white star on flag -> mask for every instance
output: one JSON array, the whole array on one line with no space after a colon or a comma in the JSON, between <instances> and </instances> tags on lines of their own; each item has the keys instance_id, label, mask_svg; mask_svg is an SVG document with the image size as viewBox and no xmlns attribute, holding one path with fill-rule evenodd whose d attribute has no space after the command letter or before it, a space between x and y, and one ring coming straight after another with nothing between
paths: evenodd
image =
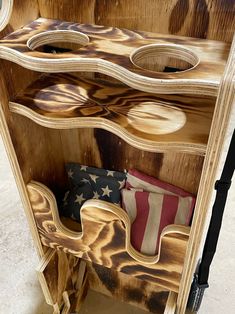
<instances>
[{"instance_id":1,"label":"white star on flag","mask_svg":"<svg viewBox=\"0 0 235 314\"><path fill-rule=\"evenodd\" d=\"M114 171L111 171L107 170L107 176L112 176L113 178L114 174Z\"/></svg>"},{"instance_id":2,"label":"white star on flag","mask_svg":"<svg viewBox=\"0 0 235 314\"><path fill-rule=\"evenodd\" d=\"M93 182L94 180L95 184L98 177L99 178L98 176L94 175L89 175L89 176Z\"/></svg>"},{"instance_id":3,"label":"white star on flag","mask_svg":"<svg viewBox=\"0 0 235 314\"><path fill-rule=\"evenodd\" d=\"M118 181L119 185L120 185L119 189L123 188L125 184L125 179L122 181Z\"/></svg>"},{"instance_id":4,"label":"white star on flag","mask_svg":"<svg viewBox=\"0 0 235 314\"><path fill-rule=\"evenodd\" d=\"M73 220L77 220L75 216L74 217L74 213L72 213L71 217Z\"/></svg>"},{"instance_id":5,"label":"white star on flag","mask_svg":"<svg viewBox=\"0 0 235 314\"><path fill-rule=\"evenodd\" d=\"M68 177L71 178L73 177L73 172L70 168L68 172Z\"/></svg>"},{"instance_id":6,"label":"white star on flag","mask_svg":"<svg viewBox=\"0 0 235 314\"><path fill-rule=\"evenodd\" d=\"M89 183L91 182L87 179L83 178L81 181L84 183Z\"/></svg>"},{"instance_id":7,"label":"white star on flag","mask_svg":"<svg viewBox=\"0 0 235 314\"><path fill-rule=\"evenodd\" d=\"M79 195L76 195L76 198L75 203L79 203L81 205L84 200L87 200L83 197L83 193Z\"/></svg>"},{"instance_id":8,"label":"white star on flag","mask_svg":"<svg viewBox=\"0 0 235 314\"><path fill-rule=\"evenodd\" d=\"M106 196L106 194L109 198L111 192L113 191L109 189L108 185L104 188L102 188L103 192L102 196Z\"/></svg>"},{"instance_id":9,"label":"white star on flag","mask_svg":"<svg viewBox=\"0 0 235 314\"><path fill-rule=\"evenodd\" d=\"M70 191L67 191L64 196L63 201L64 205L67 205L68 204L67 199L69 192Z\"/></svg>"},{"instance_id":10,"label":"white star on flag","mask_svg":"<svg viewBox=\"0 0 235 314\"><path fill-rule=\"evenodd\" d=\"M81 170L86 171L88 167L89 166L86 166L82 165L80 169Z\"/></svg>"},{"instance_id":11,"label":"white star on flag","mask_svg":"<svg viewBox=\"0 0 235 314\"><path fill-rule=\"evenodd\" d=\"M99 199L99 194L96 192L98 191L94 192L92 193L94 193L93 198L94 199Z\"/></svg>"}]
</instances>

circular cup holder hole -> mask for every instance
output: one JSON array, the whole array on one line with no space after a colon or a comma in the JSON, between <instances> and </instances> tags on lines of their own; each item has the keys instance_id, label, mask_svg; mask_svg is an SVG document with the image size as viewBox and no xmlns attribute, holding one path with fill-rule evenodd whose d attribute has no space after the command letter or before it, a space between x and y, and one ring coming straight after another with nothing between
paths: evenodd
<instances>
[{"instance_id":1,"label":"circular cup holder hole","mask_svg":"<svg viewBox=\"0 0 235 314\"><path fill-rule=\"evenodd\" d=\"M80 32L69 30L57 30L53 31L48 31L41 33L35 35L28 40L27 45L30 50L34 50L47 53L63 53L77 50L84 46L86 46L89 42L89 37L86 35Z\"/></svg>"},{"instance_id":2,"label":"circular cup holder hole","mask_svg":"<svg viewBox=\"0 0 235 314\"><path fill-rule=\"evenodd\" d=\"M137 49L131 54L130 59L132 63L136 66L140 68L148 71L159 72L180 72L188 70L193 68L197 66L199 62L199 58L194 52L189 49L179 45L169 44L152 44L144 46Z\"/></svg>"}]
</instances>

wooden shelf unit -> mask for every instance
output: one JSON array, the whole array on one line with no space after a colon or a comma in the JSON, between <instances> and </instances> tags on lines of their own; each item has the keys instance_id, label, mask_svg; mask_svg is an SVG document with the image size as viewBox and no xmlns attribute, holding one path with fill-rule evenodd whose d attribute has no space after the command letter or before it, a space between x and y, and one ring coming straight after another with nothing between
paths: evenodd
<instances>
[{"instance_id":1,"label":"wooden shelf unit","mask_svg":"<svg viewBox=\"0 0 235 314\"><path fill-rule=\"evenodd\" d=\"M191 0L188 9L186 3L179 2L174 6L171 0L159 1L125 0L117 1L114 8L112 1L38 0L3 0L3 5L0 14L0 111L1 131L41 262L38 268L39 279L47 302L53 307L54 314L78 313L89 288L106 295L158 314L184 314L192 278L197 261L217 167L231 108L234 103L235 51L231 29L235 29L234 9L227 0L225 11L215 2L198 9L198 1ZM158 255L150 257L137 252L130 244L130 223L124 211L114 205L92 200L85 203L82 210L82 232L74 230L65 219L59 216L55 196L65 189L67 179L64 166L68 161L92 166L118 170L134 168L187 190L198 196L191 227L169 226L162 233Z\"/></svg>"},{"instance_id":2,"label":"wooden shelf unit","mask_svg":"<svg viewBox=\"0 0 235 314\"><path fill-rule=\"evenodd\" d=\"M156 93L181 94L194 94L216 96L221 78L224 70L229 51L230 45L222 42L168 35L121 29L96 25L72 23L41 18L10 34L0 41L0 57L18 64L29 69L42 72L72 72L76 71L97 72L108 75L119 80L133 88L147 92ZM35 50L38 48L58 42L69 43L69 52L55 54L56 50L52 48L48 52ZM179 66L178 70L168 73L164 72L166 66L170 68ZM75 49L71 44L75 44Z\"/></svg>"},{"instance_id":3,"label":"wooden shelf unit","mask_svg":"<svg viewBox=\"0 0 235 314\"><path fill-rule=\"evenodd\" d=\"M184 95L167 95L151 94L135 90L119 83L111 82L107 78L102 80L97 78L89 79L69 74L52 74L48 76L43 76L31 84L11 101L9 105L11 111L29 118L40 125L51 128L60 129L83 128L103 128L117 135L134 147L152 152L176 151L192 153L201 155L205 154L215 103L215 99L211 97L204 97Z\"/></svg>"}]
</instances>

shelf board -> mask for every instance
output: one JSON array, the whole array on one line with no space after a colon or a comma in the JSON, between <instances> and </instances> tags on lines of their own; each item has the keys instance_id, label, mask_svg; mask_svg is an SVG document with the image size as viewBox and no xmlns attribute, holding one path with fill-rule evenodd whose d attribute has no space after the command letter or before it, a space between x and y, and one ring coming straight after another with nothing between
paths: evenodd
<instances>
[{"instance_id":1,"label":"shelf board","mask_svg":"<svg viewBox=\"0 0 235 314\"><path fill-rule=\"evenodd\" d=\"M229 51L230 45L222 42L164 34L159 34L121 29L110 27L74 23L41 18L12 33L0 41L0 58L12 61L26 68L41 72L97 72L105 74L115 78L133 88L147 92L170 94L195 94L216 96L221 78L223 74ZM69 51L61 49L58 54L37 50L39 46L50 44L61 41L82 45ZM174 63L180 60L183 71L174 70ZM166 62L166 67L162 69L156 68L157 62Z\"/></svg>"},{"instance_id":2,"label":"shelf board","mask_svg":"<svg viewBox=\"0 0 235 314\"><path fill-rule=\"evenodd\" d=\"M135 90L123 84L101 79L89 79L70 74L52 74L47 76L43 76L28 87L9 103L10 111L25 116L45 127L61 129L82 128L99 128L107 130L115 134L133 146L146 151L155 152L163 152L171 150L191 153L201 155L205 154L214 109L215 99L211 97L204 97L184 95L156 95Z\"/></svg>"}]
</instances>

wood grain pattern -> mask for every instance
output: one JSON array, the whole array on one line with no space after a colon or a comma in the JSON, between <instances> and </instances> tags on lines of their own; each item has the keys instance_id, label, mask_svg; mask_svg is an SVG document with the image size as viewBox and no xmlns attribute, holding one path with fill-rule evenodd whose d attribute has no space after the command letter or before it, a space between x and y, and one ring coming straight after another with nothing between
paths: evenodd
<instances>
[{"instance_id":1,"label":"wood grain pattern","mask_svg":"<svg viewBox=\"0 0 235 314\"><path fill-rule=\"evenodd\" d=\"M89 288L103 294L126 303L133 305L137 307L148 311L152 313L165 313L165 309L169 299L169 302L172 297L169 291L157 286L156 284L151 284L142 280L136 278L114 270L95 264L87 262L87 271L89 283Z\"/></svg>"},{"instance_id":2,"label":"wood grain pattern","mask_svg":"<svg viewBox=\"0 0 235 314\"><path fill-rule=\"evenodd\" d=\"M14 31L22 27L31 21L36 20L39 16L39 12L38 1L36 0L3 0L4 2L4 6L9 8L8 13L9 15L7 21L6 20L4 24L5 24L4 28L0 31L0 37L1 39L5 36Z\"/></svg>"},{"instance_id":3,"label":"wood grain pattern","mask_svg":"<svg viewBox=\"0 0 235 314\"><path fill-rule=\"evenodd\" d=\"M91 127L105 129L117 135L133 146L146 151L159 152L171 150L188 152L201 155L205 154L214 107L215 99L206 97L146 94L123 85L105 80L93 80L66 74L56 74L49 76L43 77L31 85L8 104L11 111L25 116L43 126L59 129L84 128Z\"/></svg>"},{"instance_id":4,"label":"wood grain pattern","mask_svg":"<svg viewBox=\"0 0 235 314\"><path fill-rule=\"evenodd\" d=\"M167 34L178 34L178 35L231 42L235 28L235 5L234 1L228 0L169 0L160 1L152 0L120 0L113 2L113 0L88 0L85 2L81 0L38 0L40 11L40 15L46 18L60 19L72 22L89 23L119 27L119 28L140 29L147 31L156 32Z\"/></svg>"},{"instance_id":5,"label":"wood grain pattern","mask_svg":"<svg viewBox=\"0 0 235 314\"><path fill-rule=\"evenodd\" d=\"M229 49L229 45L219 42L190 38L143 32L137 32L110 27L64 22L56 20L49 20L41 18L6 37L0 44L0 58L12 61L30 69L43 72L61 72L82 71L103 73L115 78L132 87L146 92L176 94L190 93L216 96L219 84L225 65ZM62 53L48 53L32 50L28 46L36 47L52 41L51 36L56 36L57 42L61 31L61 41L67 41L63 37L65 31L69 32L71 37L77 38L73 40L83 45L85 39L81 39L81 33L89 38L89 43L78 50ZM166 66L172 66L169 60L177 58L192 64L192 68L185 71L168 73L149 71L149 62L154 64L165 55L169 57L166 62ZM148 70L143 69L143 61L147 64ZM54 35L50 33L47 36L47 31L54 31ZM132 61L139 62L136 66Z\"/></svg>"},{"instance_id":6,"label":"wood grain pattern","mask_svg":"<svg viewBox=\"0 0 235 314\"><path fill-rule=\"evenodd\" d=\"M145 172L182 187L194 193L197 193L203 161L203 157L171 152L162 154L157 154L141 151L129 145L114 135L102 130L83 129L63 130L46 129L23 117L10 112L8 107L9 95L13 96L20 90L35 80L37 73L25 69L11 62L1 60L0 87L0 99L1 103L0 114L1 121L0 126L3 137L21 195L34 239L41 256L45 247L41 245L25 186L31 179L35 179L46 184L55 190L58 185L64 186L65 178L63 173L64 161L76 161L91 165L115 169L133 166ZM149 0L101 0L97 1L93 0L14 0L13 11L9 22L0 34L0 39L36 19L40 16L72 22L97 24L133 30L137 29L152 32L218 40L230 43L235 29L235 1L223 0L167 0L163 1ZM202 237L205 218L208 212L208 206L225 132L230 110L234 103L234 56L229 62L222 84L215 110L199 191L197 204L184 268L179 290L177 313L184 314L192 277L198 257L198 251ZM214 47L208 47L208 55L214 63L214 71L218 59L225 64L227 57L227 47L224 55L221 51L225 45L221 43L218 55ZM183 76L186 72L172 74L160 73L161 76L168 75ZM161 43L169 42L169 35L164 35ZM187 47L196 47L184 41ZM59 313L59 309L54 308L54 313ZM65 293L64 299L68 298ZM67 308L69 303L67 299Z\"/></svg>"},{"instance_id":7,"label":"wood grain pattern","mask_svg":"<svg viewBox=\"0 0 235 314\"><path fill-rule=\"evenodd\" d=\"M39 183L33 182L27 185L34 215L41 238L43 244L55 248L59 248L76 256L103 266L114 269L151 283L155 283L164 288L177 292L181 276L190 228L185 226L171 225L165 228L161 235L159 247L159 254L155 256L148 256L136 251L130 244L130 221L128 216L124 210L119 207L109 203L95 200L90 200L85 203L81 210L82 228L83 232L79 233L69 230L61 224L55 199L52 193L46 187Z\"/></svg>"}]
</instances>

